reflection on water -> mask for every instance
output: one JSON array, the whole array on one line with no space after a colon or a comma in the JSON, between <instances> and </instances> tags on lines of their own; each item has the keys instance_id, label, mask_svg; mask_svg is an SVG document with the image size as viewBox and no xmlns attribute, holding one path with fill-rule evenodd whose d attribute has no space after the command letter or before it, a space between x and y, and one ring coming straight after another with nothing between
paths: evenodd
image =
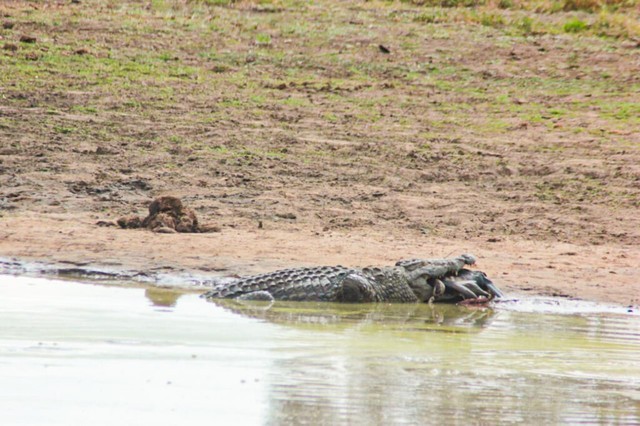
<instances>
[{"instance_id":1,"label":"reflection on water","mask_svg":"<svg viewBox=\"0 0 640 426\"><path fill-rule=\"evenodd\" d=\"M168 289L158 288L146 288L145 291L145 296L150 300L153 305L160 307L175 307L180 296L184 294L184 292L177 291Z\"/></svg>"},{"instance_id":2,"label":"reflection on water","mask_svg":"<svg viewBox=\"0 0 640 426\"><path fill-rule=\"evenodd\" d=\"M304 422L314 424L388 424L583 423L640 424L640 317L592 310L580 315L520 312L508 304L490 309L470 309L451 306L406 305L343 305L304 303L240 303L232 301L207 302L196 295L151 289L106 287L64 282L0 276L0 409L3 424L79 424L91 419L92 424L132 423L179 424L287 424Z\"/></svg>"},{"instance_id":3,"label":"reflection on water","mask_svg":"<svg viewBox=\"0 0 640 426\"><path fill-rule=\"evenodd\" d=\"M275 323L289 326L318 325L331 325L334 331L357 327L361 331L368 327L412 331L429 331L459 333L476 332L488 325L495 312L487 307L462 308L452 305L402 304L337 304L327 303L238 301L222 299L214 300L209 301L231 312L248 317L265 320Z\"/></svg>"}]
</instances>

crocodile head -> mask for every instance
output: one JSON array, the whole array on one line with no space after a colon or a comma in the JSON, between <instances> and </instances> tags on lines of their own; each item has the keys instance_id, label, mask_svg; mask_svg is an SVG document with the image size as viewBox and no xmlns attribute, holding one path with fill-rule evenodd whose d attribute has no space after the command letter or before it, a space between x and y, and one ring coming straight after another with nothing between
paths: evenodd
<instances>
[{"instance_id":1,"label":"crocodile head","mask_svg":"<svg viewBox=\"0 0 640 426\"><path fill-rule=\"evenodd\" d=\"M477 260L475 256L471 254L463 254L457 257L461 260L463 261L465 265L473 265L475 264Z\"/></svg>"},{"instance_id":2,"label":"crocodile head","mask_svg":"<svg viewBox=\"0 0 640 426\"><path fill-rule=\"evenodd\" d=\"M395 266L397 267L401 267L408 272L414 271L420 268L431 266L444 265L448 265L454 269L460 269L465 265L474 265L476 262L476 257L471 254L462 254L454 259L411 259L398 261Z\"/></svg>"},{"instance_id":3,"label":"crocodile head","mask_svg":"<svg viewBox=\"0 0 640 426\"><path fill-rule=\"evenodd\" d=\"M467 270L464 266L476 264L476 257L470 254L463 254L451 259L421 259L403 260L396 263L396 268L402 269L406 275L409 285L416 296L421 301L438 300L446 294L450 295L457 295L463 299L471 298L475 299L484 298L490 300L494 297L501 297L502 293L488 278L483 272Z\"/></svg>"}]
</instances>

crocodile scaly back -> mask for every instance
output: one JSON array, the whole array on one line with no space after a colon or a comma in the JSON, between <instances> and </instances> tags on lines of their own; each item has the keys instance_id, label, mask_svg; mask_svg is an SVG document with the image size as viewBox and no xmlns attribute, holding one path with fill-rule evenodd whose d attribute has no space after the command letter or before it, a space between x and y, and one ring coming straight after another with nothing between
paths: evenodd
<instances>
[{"instance_id":1,"label":"crocodile scaly back","mask_svg":"<svg viewBox=\"0 0 640 426\"><path fill-rule=\"evenodd\" d=\"M342 288L341 284L349 274L357 272L357 270L340 266L325 266L321 267L315 267L286 269L264 274L240 278L239 280L229 284L218 285L202 296L206 298L234 298L256 292L267 292L276 300L299 301L336 301Z\"/></svg>"}]
</instances>

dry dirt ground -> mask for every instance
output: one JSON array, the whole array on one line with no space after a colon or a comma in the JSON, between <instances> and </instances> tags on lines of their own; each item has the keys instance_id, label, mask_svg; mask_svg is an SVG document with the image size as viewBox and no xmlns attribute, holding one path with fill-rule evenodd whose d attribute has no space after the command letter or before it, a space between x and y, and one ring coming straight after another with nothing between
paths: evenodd
<instances>
[{"instance_id":1,"label":"dry dirt ground","mask_svg":"<svg viewBox=\"0 0 640 426\"><path fill-rule=\"evenodd\" d=\"M558 31L543 23L574 19L571 14L539 15L532 12L502 11L503 23L476 18L480 12L463 8L438 9L391 2L279 2L262 4L217 2L84 0L79 2L4 2L0 12L0 257L143 270L205 271L217 275L264 272L279 267L322 264L385 265L409 257L440 257L469 251L479 257L479 267L507 292L575 297L624 304L640 303L640 50L635 40ZM144 215L149 202L159 195L176 195L204 221L218 226L221 232L198 234L163 234L96 225L132 213Z\"/></svg>"}]
</instances>

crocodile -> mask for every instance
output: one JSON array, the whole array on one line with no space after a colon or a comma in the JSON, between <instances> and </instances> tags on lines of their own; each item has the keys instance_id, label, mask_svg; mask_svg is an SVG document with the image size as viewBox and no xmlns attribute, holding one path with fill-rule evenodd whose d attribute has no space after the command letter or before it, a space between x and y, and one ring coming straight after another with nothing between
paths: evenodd
<instances>
[{"instance_id":1,"label":"crocodile","mask_svg":"<svg viewBox=\"0 0 640 426\"><path fill-rule=\"evenodd\" d=\"M457 257L446 259L415 259L398 261L393 267L376 267L354 268L339 266L306 267L281 270L269 273L239 278L234 282L216 285L201 296L207 299L216 299L304 301L358 303L383 302L412 303L422 302L475 303L485 303L496 297L502 297L502 293L483 272L465 268L476 263L476 258L469 254L463 254Z\"/></svg>"}]
</instances>

